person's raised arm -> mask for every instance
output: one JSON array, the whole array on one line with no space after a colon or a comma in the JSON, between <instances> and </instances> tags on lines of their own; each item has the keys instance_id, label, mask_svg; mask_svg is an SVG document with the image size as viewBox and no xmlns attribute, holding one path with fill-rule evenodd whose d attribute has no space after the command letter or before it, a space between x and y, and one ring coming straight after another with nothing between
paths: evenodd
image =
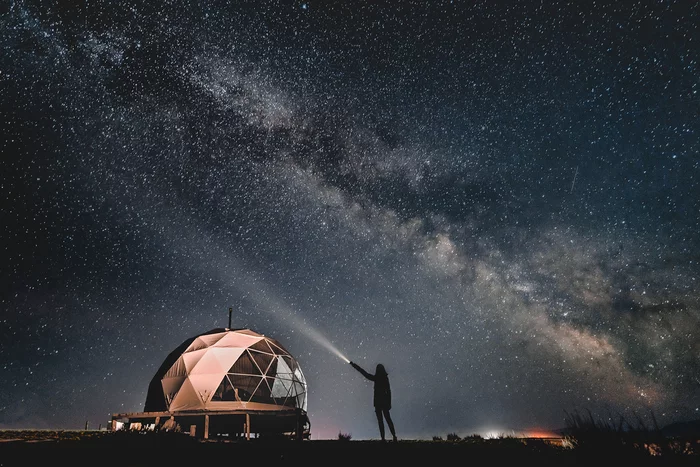
<instances>
[{"instance_id":1,"label":"person's raised arm","mask_svg":"<svg viewBox=\"0 0 700 467\"><path fill-rule=\"evenodd\" d=\"M358 365L351 361L350 364L354 368L369 380L374 381L374 376L365 371L365 370Z\"/></svg>"}]
</instances>

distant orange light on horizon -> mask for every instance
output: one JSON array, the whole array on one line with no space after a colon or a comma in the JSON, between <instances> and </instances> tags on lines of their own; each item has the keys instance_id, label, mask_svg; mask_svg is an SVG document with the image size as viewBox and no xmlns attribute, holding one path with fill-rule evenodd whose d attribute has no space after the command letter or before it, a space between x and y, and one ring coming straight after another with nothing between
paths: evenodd
<instances>
[{"instance_id":1,"label":"distant orange light on horizon","mask_svg":"<svg viewBox=\"0 0 700 467\"><path fill-rule=\"evenodd\" d=\"M525 431L525 437L530 438L559 438L562 436L550 431L538 429L533 429L531 430Z\"/></svg>"}]
</instances>

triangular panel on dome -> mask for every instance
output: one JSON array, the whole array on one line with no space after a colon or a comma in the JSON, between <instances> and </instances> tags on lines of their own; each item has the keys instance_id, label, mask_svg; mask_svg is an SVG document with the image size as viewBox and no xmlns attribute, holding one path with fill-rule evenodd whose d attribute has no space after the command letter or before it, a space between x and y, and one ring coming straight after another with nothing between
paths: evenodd
<instances>
[{"instance_id":1,"label":"triangular panel on dome","mask_svg":"<svg viewBox=\"0 0 700 467\"><path fill-rule=\"evenodd\" d=\"M246 350L242 348L220 347L212 347L207 351L218 360L224 372L232 367L235 363Z\"/></svg>"},{"instance_id":2,"label":"triangular panel on dome","mask_svg":"<svg viewBox=\"0 0 700 467\"><path fill-rule=\"evenodd\" d=\"M210 401L233 401L237 400L235 392L233 386L230 381L228 375L225 375L223 379L215 391Z\"/></svg>"},{"instance_id":3,"label":"triangular panel on dome","mask_svg":"<svg viewBox=\"0 0 700 467\"><path fill-rule=\"evenodd\" d=\"M291 394L298 395L305 393L305 389L303 384L298 381L294 381L293 384Z\"/></svg>"},{"instance_id":4,"label":"triangular panel on dome","mask_svg":"<svg viewBox=\"0 0 700 467\"><path fill-rule=\"evenodd\" d=\"M249 329L241 329L234 331L241 334L246 334L251 336L260 337L265 337L260 334L256 332Z\"/></svg>"},{"instance_id":5,"label":"triangular panel on dome","mask_svg":"<svg viewBox=\"0 0 700 467\"><path fill-rule=\"evenodd\" d=\"M291 364L293 367L293 362L288 359L287 357L283 356L276 356L277 363L276 370L276 376L291 380L293 379L294 375L292 370L290 366Z\"/></svg>"},{"instance_id":6,"label":"triangular panel on dome","mask_svg":"<svg viewBox=\"0 0 700 467\"><path fill-rule=\"evenodd\" d=\"M217 342L212 346L217 347L239 347L246 348L263 338L259 336L254 336L243 334L239 332L228 332Z\"/></svg>"},{"instance_id":7,"label":"triangular panel on dome","mask_svg":"<svg viewBox=\"0 0 700 467\"><path fill-rule=\"evenodd\" d=\"M206 342L202 340L201 336L197 336L190 344L185 350L183 353L186 353L207 348L209 346Z\"/></svg>"},{"instance_id":8,"label":"triangular panel on dome","mask_svg":"<svg viewBox=\"0 0 700 467\"><path fill-rule=\"evenodd\" d=\"M203 409L204 405L189 378L187 378L182 384L179 390L170 404L169 410L172 412L191 410Z\"/></svg>"},{"instance_id":9,"label":"triangular panel on dome","mask_svg":"<svg viewBox=\"0 0 700 467\"><path fill-rule=\"evenodd\" d=\"M275 361L275 357L271 354L248 350L247 351L251 358L261 371L262 374L267 374L270 368L272 363Z\"/></svg>"},{"instance_id":10,"label":"triangular panel on dome","mask_svg":"<svg viewBox=\"0 0 700 467\"><path fill-rule=\"evenodd\" d=\"M286 398L290 393L292 387L293 375L285 361L281 357L277 357L277 373L272 388L272 397L277 398Z\"/></svg>"},{"instance_id":11,"label":"triangular panel on dome","mask_svg":"<svg viewBox=\"0 0 700 467\"><path fill-rule=\"evenodd\" d=\"M268 383L268 378L261 378L260 383L259 383L250 399L251 402L270 403L274 401L271 395L271 387Z\"/></svg>"},{"instance_id":12,"label":"triangular panel on dome","mask_svg":"<svg viewBox=\"0 0 700 467\"><path fill-rule=\"evenodd\" d=\"M206 334L198 336L190 345L186 351L189 352L206 348L211 346L220 340L227 333L223 332L217 332L219 333Z\"/></svg>"},{"instance_id":13,"label":"triangular panel on dome","mask_svg":"<svg viewBox=\"0 0 700 467\"><path fill-rule=\"evenodd\" d=\"M178 377L185 377L187 373L187 370L182 357L179 357L168 370L163 377L165 378Z\"/></svg>"},{"instance_id":14,"label":"triangular panel on dome","mask_svg":"<svg viewBox=\"0 0 700 467\"><path fill-rule=\"evenodd\" d=\"M223 365L219 357L214 351L215 349L211 348L206 350L205 352L190 371L190 375L205 374L214 374L221 375L225 374L228 367L233 359L231 359ZM232 349L234 352L238 349Z\"/></svg>"},{"instance_id":15,"label":"triangular panel on dome","mask_svg":"<svg viewBox=\"0 0 700 467\"><path fill-rule=\"evenodd\" d=\"M167 377L162 379L161 382L162 387L164 396L168 406L175 397L181 388L183 383L187 378L184 376L178 376L176 377Z\"/></svg>"},{"instance_id":16,"label":"triangular panel on dome","mask_svg":"<svg viewBox=\"0 0 700 467\"><path fill-rule=\"evenodd\" d=\"M222 374L190 374L188 378L194 391L202 404L206 404L215 392L222 378Z\"/></svg>"},{"instance_id":17,"label":"triangular panel on dome","mask_svg":"<svg viewBox=\"0 0 700 467\"><path fill-rule=\"evenodd\" d=\"M290 354L280 343L273 339L269 338L267 338L267 340L271 347L274 353L283 355L287 355L289 356Z\"/></svg>"},{"instance_id":18,"label":"triangular panel on dome","mask_svg":"<svg viewBox=\"0 0 700 467\"><path fill-rule=\"evenodd\" d=\"M255 350L266 353L270 354L274 354L275 353L268 343L268 339L266 338L262 339L258 342L249 346L249 348Z\"/></svg>"},{"instance_id":19,"label":"triangular panel on dome","mask_svg":"<svg viewBox=\"0 0 700 467\"><path fill-rule=\"evenodd\" d=\"M230 368L227 373L232 374L256 375L261 376L262 374L257 364L255 364L250 355L247 351L244 351Z\"/></svg>"},{"instance_id":20,"label":"triangular panel on dome","mask_svg":"<svg viewBox=\"0 0 700 467\"><path fill-rule=\"evenodd\" d=\"M276 405L285 406L295 406L296 400L289 390L285 391L284 387L278 383L273 388L273 392L272 397Z\"/></svg>"},{"instance_id":21,"label":"triangular panel on dome","mask_svg":"<svg viewBox=\"0 0 700 467\"><path fill-rule=\"evenodd\" d=\"M286 363L279 363L279 366L282 371L278 373L278 375L274 382L272 390L272 395L278 404L282 405L299 407L297 398L300 393L305 392L304 383L296 379L293 374L285 368ZM280 357L279 361L284 362Z\"/></svg>"},{"instance_id":22,"label":"triangular panel on dome","mask_svg":"<svg viewBox=\"0 0 700 467\"><path fill-rule=\"evenodd\" d=\"M234 388L238 390L238 394L242 400L246 402L249 401L255 392L261 384L263 378L259 376L237 375L228 375L229 378Z\"/></svg>"},{"instance_id":23,"label":"triangular panel on dome","mask_svg":"<svg viewBox=\"0 0 700 467\"><path fill-rule=\"evenodd\" d=\"M207 351L206 347L205 349L202 349L186 353L183 353L181 357L184 362L184 364L188 373L192 371L199 361L205 354Z\"/></svg>"},{"instance_id":24,"label":"triangular panel on dome","mask_svg":"<svg viewBox=\"0 0 700 467\"><path fill-rule=\"evenodd\" d=\"M284 360L294 377L303 377L300 372L299 366L295 359L290 356L280 356L280 358Z\"/></svg>"},{"instance_id":25,"label":"triangular panel on dome","mask_svg":"<svg viewBox=\"0 0 700 467\"><path fill-rule=\"evenodd\" d=\"M279 358L278 356L274 356L269 367L268 368L266 374L268 376L274 377L277 373L278 360Z\"/></svg>"}]
</instances>

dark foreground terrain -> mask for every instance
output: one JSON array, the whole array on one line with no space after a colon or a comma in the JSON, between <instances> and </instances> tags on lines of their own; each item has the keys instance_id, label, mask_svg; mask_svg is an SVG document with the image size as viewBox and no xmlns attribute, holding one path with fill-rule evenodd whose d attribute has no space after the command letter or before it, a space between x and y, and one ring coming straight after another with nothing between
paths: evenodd
<instances>
[{"instance_id":1,"label":"dark foreground terrain","mask_svg":"<svg viewBox=\"0 0 700 467\"><path fill-rule=\"evenodd\" d=\"M450 465L466 466L485 465L589 466L598 467L602 465L631 466L656 466L675 465L700 466L699 442L679 444L672 448L666 446L654 456L655 446L643 446L573 447L545 440L511 438L491 439L467 439L456 441L427 441L401 440L394 442L343 440L315 440L261 439L217 441L201 441L180 433L157 433L45 431L41 432L19 431L0 431L0 467L45 465L94 466L216 466L239 465L250 462L254 465L299 465L308 466L358 465L417 465L431 467Z\"/></svg>"}]
</instances>

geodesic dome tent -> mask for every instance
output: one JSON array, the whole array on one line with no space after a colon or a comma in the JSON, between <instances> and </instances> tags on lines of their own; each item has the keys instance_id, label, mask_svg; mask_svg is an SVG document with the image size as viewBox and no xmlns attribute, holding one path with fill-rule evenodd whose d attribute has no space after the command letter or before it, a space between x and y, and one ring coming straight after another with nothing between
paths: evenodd
<instances>
[{"instance_id":1,"label":"geodesic dome tent","mask_svg":"<svg viewBox=\"0 0 700 467\"><path fill-rule=\"evenodd\" d=\"M168 355L150 383L144 408L144 412L160 412L181 413L190 411L203 412L216 412L236 410L275 411L285 411L299 409L305 413L307 408L307 384L300 367L294 357L276 340L247 329L217 328L188 339Z\"/></svg>"}]
</instances>

